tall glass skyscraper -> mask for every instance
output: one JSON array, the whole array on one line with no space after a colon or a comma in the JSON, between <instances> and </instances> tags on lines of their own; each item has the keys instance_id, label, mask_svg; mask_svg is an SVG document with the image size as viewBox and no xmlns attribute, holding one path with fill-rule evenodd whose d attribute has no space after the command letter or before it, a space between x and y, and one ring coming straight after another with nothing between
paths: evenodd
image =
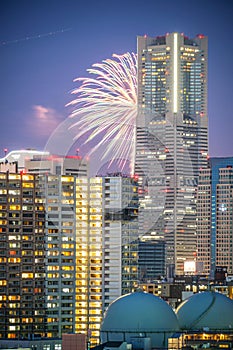
<instances>
[{"instance_id":1,"label":"tall glass skyscraper","mask_svg":"<svg viewBox=\"0 0 233 350\"><path fill-rule=\"evenodd\" d=\"M207 88L207 37L203 35L197 35L193 40L179 33L171 33L163 36L153 37L138 37L138 114L137 118L135 174L139 175L140 191L140 204L139 223L141 236L148 235L165 238L166 244L166 267L177 275L184 274L186 262L196 260L196 189L199 169L205 167L207 162L208 148Z\"/></svg>"},{"instance_id":2,"label":"tall glass skyscraper","mask_svg":"<svg viewBox=\"0 0 233 350\"><path fill-rule=\"evenodd\" d=\"M224 158L211 158L209 161L209 168L200 170L198 189L197 214L197 243L198 253L197 257L202 271L198 272L213 277L217 267L224 267L231 276L233 273L233 203L233 157L226 157Z\"/></svg>"}]
</instances>

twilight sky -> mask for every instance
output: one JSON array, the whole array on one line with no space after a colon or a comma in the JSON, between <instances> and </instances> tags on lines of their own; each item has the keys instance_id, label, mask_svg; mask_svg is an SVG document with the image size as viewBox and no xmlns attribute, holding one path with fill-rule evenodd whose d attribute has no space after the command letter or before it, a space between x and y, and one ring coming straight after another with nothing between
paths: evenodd
<instances>
[{"instance_id":1,"label":"twilight sky","mask_svg":"<svg viewBox=\"0 0 233 350\"><path fill-rule=\"evenodd\" d=\"M175 31L182 32L190 38L201 32L209 37L209 122L210 156L233 156L233 114L232 110L233 96L233 1L227 0L81 0L0 0L0 75L1 79L0 112L1 123L0 132L0 157L4 155L3 149L36 148L42 150L55 127L67 118L71 111L65 105L72 100L71 92L78 84L73 82L74 77L87 76L86 71L92 64L111 57L113 53L136 52L136 35L156 36Z\"/></svg>"}]
</instances>

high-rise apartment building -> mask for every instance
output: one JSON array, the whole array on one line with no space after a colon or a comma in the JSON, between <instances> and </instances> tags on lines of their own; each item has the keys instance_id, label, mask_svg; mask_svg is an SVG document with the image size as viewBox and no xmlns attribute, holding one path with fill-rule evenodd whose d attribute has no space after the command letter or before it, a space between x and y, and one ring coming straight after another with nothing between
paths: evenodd
<instances>
[{"instance_id":1,"label":"high-rise apartment building","mask_svg":"<svg viewBox=\"0 0 233 350\"><path fill-rule=\"evenodd\" d=\"M97 344L99 340L99 331L103 313L111 302L121 295L128 293L133 290L138 281L137 254L137 246L138 224L137 220L138 212L138 185L134 178L118 176L112 177L97 177L88 179L84 178L77 179L76 186L76 197L77 195L76 208L77 217L76 226L76 252L77 256L76 293L76 332L89 334L91 339L91 344Z\"/></svg>"},{"instance_id":2,"label":"high-rise apartment building","mask_svg":"<svg viewBox=\"0 0 233 350\"><path fill-rule=\"evenodd\" d=\"M209 167L200 171L198 188L197 205L197 261L201 263L202 270L198 272L213 277L216 267L226 267L228 273L233 275L233 157L227 157L225 158L211 158L209 161Z\"/></svg>"},{"instance_id":3,"label":"high-rise apartment building","mask_svg":"<svg viewBox=\"0 0 233 350\"><path fill-rule=\"evenodd\" d=\"M206 167L208 147L207 90L207 37L203 35L197 35L193 40L179 33L173 33L157 37L138 37L138 109L136 139L136 151L135 172L139 177L140 210L139 214L140 236L151 234L160 237L164 237L166 242L166 268L174 267L174 274L184 274L184 261L193 261L196 250L196 212L195 193L197 185L199 167Z\"/></svg>"},{"instance_id":4,"label":"high-rise apartment building","mask_svg":"<svg viewBox=\"0 0 233 350\"><path fill-rule=\"evenodd\" d=\"M0 299L2 316L0 320L0 337L11 339L27 339L38 335L42 337L61 337L62 333L75 332L75 269L76 261L75 246L76 242L75 227L76 218L75 207L75 177L69 176L18 174L0 173L0 244L1 248L0 255Z\"/></svg>"},{"instance_id":5,"label":"high-rise apartment building","mask_svg":"<svg viewBox=\"0 0 233 350\"><path fill-rule=\"evenodd\" d=\"M40 195L39 181L38 177L28 174L17 174L1 173L0 176L0 313L0 338L17 339L27 338L34 334L45 336L46 332L47 318L46 308L45 263L45 236L46 216L44 204Z\"/></svg>"},{"instance_id":6,"label":"high-rise apartment building","mask_svg":"<svg viewBox=\"0 0 233 350\"><path fill-rule=\"evenodd\" d=\"M76 177L64 175L40 175L40 189L44 203L46 215L45 235L46 259L46 279L45 284L46 292L46 296L47 332L47 337L61 337L63 333L72 333L75 329L75 293L76 271L76 231L75 233L76 221L75 203L76 197Z\"/></svg>"}]
</instances>

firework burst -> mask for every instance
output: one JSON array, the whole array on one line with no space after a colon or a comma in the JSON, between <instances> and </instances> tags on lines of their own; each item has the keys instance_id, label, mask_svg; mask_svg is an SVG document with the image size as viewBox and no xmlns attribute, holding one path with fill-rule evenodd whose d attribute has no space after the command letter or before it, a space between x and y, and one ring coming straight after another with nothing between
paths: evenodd
<instances>
[{"instance_id":1,"label":"firework burst","mask_svg":"<svg viewBox=\"0 0 233 350\"><path fill-rule=\"evenodd\" d=\"M80 78L73 80L82 84L71 93L75 95L75 99L67 105L75 107L70 117L75 119L72 127L77 127L78 132L75 138L76 140L85 135L88 135L85 144L91 141L98 140L89 153L90 155L101 146L106 145L106 150L103 155L103 158L110 154L111 156L111 163L116 161L122 170L128 160L133 165L134 159L135 135L135 125L137 110L137 67L135 54L126 53L122 55L113 54L113 58L104 60L100 63L93 64L91 69L86 70L94 77Z\"/></svg>"}]
</instances>

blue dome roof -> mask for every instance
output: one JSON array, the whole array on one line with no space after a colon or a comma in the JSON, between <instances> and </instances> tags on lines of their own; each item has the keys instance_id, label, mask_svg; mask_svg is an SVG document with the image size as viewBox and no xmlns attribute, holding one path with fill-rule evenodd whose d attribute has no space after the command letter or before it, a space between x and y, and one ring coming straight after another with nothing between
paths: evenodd
<instances>
[{"instance_id":1,"label":"blue dome roof","mask_svg":"<svg viewBox=\"0 0 233 350\"><path fill-rule=\"evenodd\" d=\"M141 292L136 292L134 293L125 295L118 298L111 304L107 310L102 323L101 330L121 330L128 331L126 330L149 331L170 330L177 330L178 326L177 317L172 309L164 300L149 293Z\"/></svg>"},{"instance_id":2,"label":"blue dome roof","mask_svg":"<svg viewBox=\"0 0 233 350\"><path fill-rule=\"evenodd\" d=\"M233 329L233 301L229 298L222 294L214 292L203 292L201 293L195 294L190 297L186 300L180 304L176 311L177 316L179 324L181 329L190 330L197 330L207 328L214 330L226 330Z\"/></svg>"},{"instance_id":3,"label":"blue dome roof","mask_svg":"<svg viewBox=\"0 0 233 350\"><path fill-rule=\"evenodd\" d=\"M152 348L161 347L167 347L167 338L179 330L177 318L171 307L162 299L151 294L143 292L136 292L134 293L125 295L117 299L108 307L102 323L100 332L101 342L112 341L125 341L132 344L133 339L148 339Z\"/></svg>"}]
</instances>

